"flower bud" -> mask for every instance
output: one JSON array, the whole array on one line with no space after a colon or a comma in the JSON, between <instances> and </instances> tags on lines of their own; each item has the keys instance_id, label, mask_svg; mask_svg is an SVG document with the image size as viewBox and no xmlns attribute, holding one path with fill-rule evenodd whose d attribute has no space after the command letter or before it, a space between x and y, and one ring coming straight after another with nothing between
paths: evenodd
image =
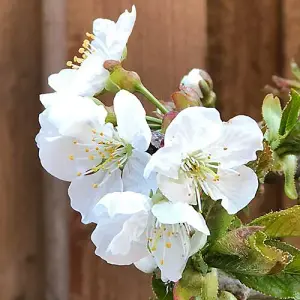
<instances>
[{"instance_id":1,"label":"flower bud","mask_svg":"<svg viewBox=\"0 0 300 300\"><path fill-rule=\"evenodd\" d=\"M122 89L126 90L133 93L137 90L137 87L141 85L141 80L139 76L136 72L130 71L128 71L124 69L119 61L111 60L109 60L104 62L104 68L110 72L110 76L108 81L106 85L106 90L116 93L118 91Z\"/></svg>"},{"instance_id":2,"label":"flower bud","mask_svg":"<svg viewBox=\"0 0 300 300\"><path fill-rule=\"evenodd\" d=\"M184 88L180 91L174 92L171 96L172 99L177 111L180 111L188 107L197 106L202 106L202 104L199 98L195 94L193 90L185 87L182 87Z\"/></svg>"}]
</instances>

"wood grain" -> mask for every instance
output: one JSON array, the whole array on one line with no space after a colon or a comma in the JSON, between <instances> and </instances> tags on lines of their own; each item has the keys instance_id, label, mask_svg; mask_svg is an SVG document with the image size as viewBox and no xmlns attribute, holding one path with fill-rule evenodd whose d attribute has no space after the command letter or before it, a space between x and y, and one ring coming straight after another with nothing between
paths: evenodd
<instances>
[{"instance_id":1,"label":"wood grain","mask_svg":"<svg viewBox=\"0 0 300 300\"><path fill-rule=\"evenodd\" d=\"M43 195L44 209L43 213L44 227L44 235L45 253L44 257L45 275L45 281L44 300L68 300L69 284L69 214L70 210L69 205L69 200L67 194L67 184L53 177L44 171L43 178ZM47 79L49 75L56 72L64 67L67 55L66 26L66 2L63 0L43 0L42 4L42 28L43 32L42 37L42 44L43 64L42 66L43 92L52 92L47 83Z\"/></svg>"},{"instance_id":2,"label":"wood grain","mask_svg":"<svg viewBox=\"0 0 300 300\"><path fill-rule=\"evenodd\" d=\"M261 121L261 107L264 96L263 87L270 82L272 75L281 73L282 69L281 40L281 0L254 0L250 1L224 0L209 0L207 4L208 34L207 67L213 79L218 97L218 105L222 115L225 120L239 114L245 114ZM280 184L270 186L266 185L264 196L258 195L257 199L251 204L251 212L252 216L258 215L280 207L282 199L282 188Z\"/></svg>"},{"instance_id":3,"label":"wood grain","mask_svg":"<svg viewBox=\"0 0 300 300\"><path fill-rule=\"evenodd\" d=\"M182 76L194 67L204 67L206 43L206 9L204 0L170 1L153 0L151 1L135 0L137 11L137 20L135 28L128 45L128 58L125 63L125 68L137 71L140 75L145 85L159 98L168 100L171 93L176 90ZM112 300L123 299L137 300L146 299L151 295L149 280L149 276L145 275L131 267L115 267L107 264L93 254L94 248L89 241L90 230L81 225L77 214L73 214L71 224L72 231L70 249L71 263L70 296L71 300L81 300L104 299ZM128 0L102 1L94 0L82 1L68 0L68 21L69 57L75 55L84 37L84 33L91 30L92 20L98 17L116 20L119 14L126 9L131 8L132 2ZM148 109L154 109L149 104Z\"/></svg>"},{"instance_id":4,"label":"wood grain","mask_svg":"<svg viewBox=\"0 0 300 300\"><path fill-rule=\"evenodd\" d=\"M0 134L1 138L0 157L0 281L0 300L41 300L44 286L44 280L42 262L42 193L41 170L34 139L38 129L38 124L37 120L39 105L41 52L40 29L40 1L36 0L19 1L15 0L1 0L0 19L1 24L0 31L1 38L0 49L0 79L1 85Z\"/></svg>"}]
</instances>

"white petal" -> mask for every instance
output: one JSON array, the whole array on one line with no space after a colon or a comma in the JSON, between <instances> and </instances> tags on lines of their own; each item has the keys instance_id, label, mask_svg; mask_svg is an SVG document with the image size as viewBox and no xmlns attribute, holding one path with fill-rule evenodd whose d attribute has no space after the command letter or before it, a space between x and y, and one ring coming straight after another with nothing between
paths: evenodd
<instances>
[{"instance_id":1,"label":"white petal","mask_svg":"<svg viewBox=\"0 0 300 300\"><path fill-rule=\"evenodd\" d=\"M85 224L92 222L97 222L97 217L93 212L94 207L102 197L109 193L114 192L120 192L123 190L123 186L121 178L121 173L119 169L110 174L106 172L99 171L94 174L85 176L83 175L73 180L69 188L69 194L71 201L71 205L73 209L81 213L82 217L82 222Z\"/></svg>"},{"instance_id":2,"label":"white petal","mask_svg":"<svg viewBox=\"0 0 300 300\"><path fill-rule=\"evenodd\" d=\"M180 146L176 147L172 147L164 147L160 148L157 152L152 155L150 160L145 169L144 174L145 178L149 177L152 172L158 172L166 176L176 179L178 179L180 167L182 161L181 148Z\"/></svg>"},{"instance_id":3,"label":"white petal","mask_svg":"<svg viewBox=\"0 0 300 300\"><path fill-rule=\"evenodd\" d=\"M196 253L205 246L205 245L207 241L207 235L201 232L197 231L193 234L193 235L190 240L190 251L189 255L190 257Z\"/></svg>"},{"instance_id":4,"label":"white petal","mask_svg":"<svg viewBox=\"0 0 300 300\"><path fill-rule=\"evenodd\" d=\"M240 115L242 116L237 116L227 122L224 122L222 128L222 133L219 139L214 144L209 147L209 152L214 160L221 163L221 168L229 168L234 167L248 163L248 162L256 159L256 150L263 150L263 135L261 130L257 124L256 121L249 117Z\"/></svg>"},{"instance_id":5,"label":"white petal","mask_svg":"<svg viewBox=\"0 0 300 300\"><path fill-rule=\"evenodd\" d=\"M62 94L56 94L59 98L57 104L49 107L45 112L50 122L56 126L58 130L62 135L66 135L74 137L80 137L84 138L86 133L87 132L91 133L91 129L100 126L104 124L107 113L104 107L96 105L90 98L86 98L78 96L74 96Z\"/></svg>"},{"instance_id":6,"label":"white petal","mask_svg":"<svg viewBox=\"0 0 300 300\"><path fill-rule=\"evenodd\" d=\"M76 75L76 70L72 69L64 69L59 72L60 73L50 75L48 79L48 83L49 85L54 91L59 92L67 91L72 84Z\"/></svg>"},{"instance_id":7,"label":"white petal","mask_svg":"<svg viewBox=\"0 0 300 300\"><path fill-rule=\"evenodd\" d=\"M82 173L94 166L94 162L87 160L79 160L75 159L81 156L82 152L78 152L78 148L73 143L73 139L69 137L57 136L59 137L48 137L41 131L37 138L39 147L39 155L41 162L42 166L52 175L62 180L70 181L77 176L78 172ZM75 158L71 160L70 158L71 156Z\"/></svg>"},{"instance_id":8,"label":"white petal","mask_svg":"<svg viewBox=\"0 0 300 300\"><path fill-rule=\"evenodd\" d=\"M152 254L158 267L160 268L161 272L161 277L171 281L176 282L182 277L182 273L185 268L187 261L189 257L190 248L190 244L189 237L186 230L182 225L178 225L174 228L168 224L165 228L166 230L161 233L163 237L159 237L155 244L154 249L151 243ZM172 231L172 233L169 237L167 233Z\"/></svg>"},{"instance_id":9,"label":"white petal","mask_svg":"<svg viewBox=\"0 0 300 300\"><path fill-rule=\"evenodd\" d=\"M152 273L157 267L157 265L152 255L150 255L148 256L143 258L135 263L134 264L138 269L145 273Z\"/></svg>"},{"instance_id":10,"label":"white petal","mask_svg":"<svg viewBox=\"0 0 300 300\"><path fill-rule=\"evenodd\" d=\"M228 170L219 169L218 175L220 179L218 181L214 181L213 178L208 176L206 183L202 186L206 194L208 194L212 199L217 200L222 199L221 205L226 209L229 214L234 214L236 213L248 205L250 201L254 198L258 188L258 180L255 172L251 169L245 166L241 166L234 169Z\"/></svg>"},{"instance_id":11,"label":"white petal","mask_svg":"<svg viewBox=\"0 0 300 300\"><path fill-rule=\"evenodd\" d=\"M180 112L170 124L166 131L165 138L165 146L170 146L175 143L181 145L186 152L191 152L196 150L203 149L207 145L218 139L220 135L222 124L219 113L216 109L212 108L198 107L190 107Z\"/></svg>"},{"instance_id":12,"label":"white petal","mask_svg":"<svg viewBox=\"0 0 300 300\"><path fill-rule=\"evenodd\" d=\"M165 202L156 204L152 207L152 211L153 215L157 218L160 223L165 224L170 224L187 223L195 229L208 235L210 234L208 228L204 219L202 215L196 211L193 207L185 203L178 203Z\"/></svg>"},{"instance_id":13,"label":"white petal","mask_svg":"<svg viewBox=\"0 0 300 300\"><path fill-rule=\"evenodd\" d=\"M146 114L144 109L137 97L130 93L124 90L120 90L116 95L114 99L114 108L117 120L119 136L127 142L131 144L134 148L140 151L145 151L148 149L151 139L151 131L147 123L145 118Z\"/></svg>"},{"instance_id":14,"label":"white petal","mask_svg":"<svg viewBox=\"0 0 300 300\"><path fill-rule=\"evenodd\" d=\"M109 216L112 217L118 214L133 214L142 211L149 211L150 209L149 198L141 194L128 191L123 193L117 192L108 194L101 199L95 208L95 214L98 215L102 213L102 206L106 207Z\"/></svg>"},{"instance_id":15,"label":"white petal","mask_svg":"<svg viewBox=\"0 0 300 300\"><path fill-rule=\"evenodd\" d=\"M160 174L157 175L157 180L158 186L161 191L166 198L172 202L176 203L177 202L187 203L192 204L197 204L196 194L195 191L195 187L192 179L187 177L181 176L177 179L170 178Z\"/></svg>"},{"instance_id":16,"label":"white petal","mask_svg":"<svg viewBox=\"0 0 300 300\"><path fill-rule=\"evenodd\" d=\"M124 186L124 191L131 191L144 194L144 195L149 196L151 189L154 193L157 189L156 178L155 174L153 174L146 180L143 175L145 167L149 160L151 155L145 152L140 152L134 149L132 154L126 163L124 168L122 177Z\"/></svg>"},{"instance_id":17,"label":"white petal","mask_svg":"<svg viewBox=\"0 0 300 300\"><path fill-rule=\"evenodd\" d=\"M142 243L130 240L129 241L130 236L126 236L128 228L124 231L124 226L127 227L126 222L130 219L131 215L121 214L117 215L112 218L105 214L103 212L96 228L92 234L91 238L96 247L95 253L109 263L119 265L129 265L139 260L148 255L146 243ZM111 244L117 235L120 242L123 240L125 244L119 244L119 248L114 249L116 250L120 249L120 252L116 251L113 254L109 248ZM125 255L122 247L125 246L126 247L129 243L129 250ZM120 238L121 231L125 235L123 239Z\"/></svg>"},{"instance_id":18,"label":"white petal","mask_svg":"<svg viewBox=\"0 0 300 300\"><path fill-rule=\"evenodd\" d=\"M55 93L51 93L43 94L40 95L40 100L44 107L46 108L51 106L52 105L56 104L59 99L59 97L56 92Z\"/></svg>"}]
</instances>

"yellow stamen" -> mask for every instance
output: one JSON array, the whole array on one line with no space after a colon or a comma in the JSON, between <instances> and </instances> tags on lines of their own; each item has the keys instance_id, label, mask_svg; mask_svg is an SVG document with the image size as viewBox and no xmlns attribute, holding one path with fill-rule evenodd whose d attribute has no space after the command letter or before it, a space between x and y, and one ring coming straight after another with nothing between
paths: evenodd
<instances>
[{"instance_id":1,"label":"yellow stamen","mask_svg":"<svg viewBox=\"0 0 300 300\"><path fill-rule=\"evenodd\" d=\"M69 155L69 159L72 160L74 160L74 155Z\"/></svg>"},{"instance_id":2,"label":"yellow stamen","mask_svg":"<svg viewBox=\"0 0 300 300\"><path fill-rule=\"evenodd\" d=\"M168 242L165 244L166 248L171 248L172 244L169 242Z\"/></svg>"}]
</instances>

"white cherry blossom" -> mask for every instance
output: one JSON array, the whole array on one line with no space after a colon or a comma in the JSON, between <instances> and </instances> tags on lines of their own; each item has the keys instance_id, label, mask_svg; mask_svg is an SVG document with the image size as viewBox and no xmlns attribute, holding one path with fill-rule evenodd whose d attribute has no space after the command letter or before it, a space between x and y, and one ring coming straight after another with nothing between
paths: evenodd
<instances>
[{"instance_id":1,"label":"white cherry blossom","mask_svg":"<svg viewBox=\"0 0 300 300\"><path fill-rule=\"evenodd\" d=\"M256 150L263 150L263 134L255 121L248 116L237 116L227 122L222 122L217 109L200 107L191 107L180 112L167 129L164 142L164 147L159 149L152 157L145 170L146 178L153 170L158 173L157 177L158 185L162 193L173 203L181 202L201 205L201 193L203 192L208 195L214 200L222 200L222 205L230 214L234 214L246 206L254 197L258 187L257 177L253 170L244 165L256 159Z\"/></svg>"},{"instance_id":2,"label":"white cherry blossom","mask_svg":"<svg viewBox=\"0 0 300 300\"><path fill-rule=\"evenodd\" d=\"M112 193L105 196L101 199L94 209L95 213L98 217L97 226L92 235L92 240L96 247L96 254L111 264L126 265L135 263L137 267L145 272L151 272L157 267L159 267L163 278L175 282L179 280L186 265L188 258L204 246L209 231L202 215L195 210L192 206L184 203L180 203L164 202L152 205L151 200L146 196L141 194L130 192L125 192L121 193Z\"/></svg>"},{"instance_id":3,"label":"white cherry blossom","mask_svg":"<svg viewBox=\"0 0 300 300\"><path fill-rule=\"evenodd\" d=\"M92 209L99 199L109 192L128 190L145 193L149 193L151 187L155 188L155 180L146 180L143 176L143 171L150 158L150 154L146 153L151 139L151 131L145 119L145 112L139 100L133 95L126 91L122 90L115 95L114 106L118 127L114 128L111 123L104 123L107 113L104 107L96 105L90 98L77 96L70 96L66 98L57 92L58 101L47 108L40 116L41 129L36 139L39 149L39 154L43 167L52 175L66 181L72 181L69 190L72 207L81 213L85 224L94 221Z\"/></svg>"},{"instance_id":4,"label":"white cherry blossom","mask_svg":"<svg viewBox=\"0 0 300 300\"><path fill-rule=\"evenodd\" d=\"M79 52L82 57L74 56L74 62L69 61L67 64L70 68L61 70L59 73L51 75L48 81L49 85L57 92L65 92L72 93L83 96L93 96L99 93L104 89L110 73L102 66L106 60L113 60L120 61L124 52L126 49L126 45L133 28L136 18L136 11L135 6L132 6L132 11L130 12L126 11L121 15L116 23L110 20L104 19L96 19L93 24L93 34L86 33L89 39L84 40Z\"/></svg>"}]
</instances>

